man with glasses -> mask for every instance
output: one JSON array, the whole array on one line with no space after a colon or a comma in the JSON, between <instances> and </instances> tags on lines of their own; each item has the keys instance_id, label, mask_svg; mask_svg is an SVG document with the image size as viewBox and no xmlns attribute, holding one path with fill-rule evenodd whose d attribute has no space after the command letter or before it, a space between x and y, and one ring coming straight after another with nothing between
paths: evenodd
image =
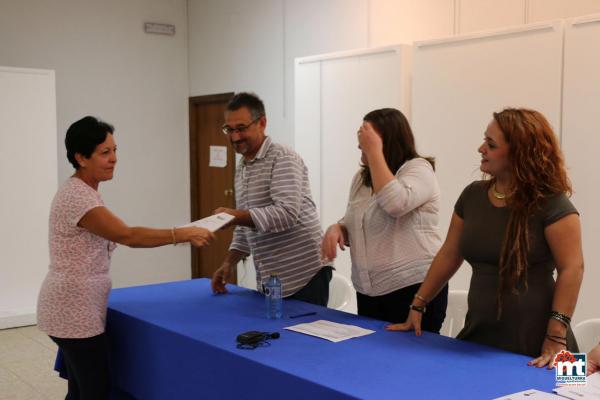
<instances>
[{"instance_id":1,"label":"man with glasses","mask_svg":"<svg viewBox=\"0 0 600 400\"><path fill-rule=\"evenodd\" d=\"M267 121L263 102L254 93L237 93L227 106L223 131L229 138L235 151L243 156L238 165L235 172L236 209L220 208L214 212L225 212L234 216L232 224L236 226L228 254L222 265L213 275L212 288L215 293L226 293L226 280L242 258L252 254L256 272L257 288L261 290L271 274L277 274L282 282L283 296L325 306L328 301L332 267L322 265L320 251L322 232L314 203L311 196L307 169L301 157L291 149L273 142L265 133Z\"/></svg>"}]
</instances>

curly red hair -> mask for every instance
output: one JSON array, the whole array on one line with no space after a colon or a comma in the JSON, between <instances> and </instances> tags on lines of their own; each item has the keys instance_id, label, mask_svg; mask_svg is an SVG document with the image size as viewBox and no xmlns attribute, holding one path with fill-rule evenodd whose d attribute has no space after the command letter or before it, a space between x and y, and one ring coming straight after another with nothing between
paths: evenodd
<instances>
[{"instance_id":1,"label":"curly red hair","mask_svg":"<svg viewBox=\"0 0 600 400\"><path fill-rule=\"evenodd\" d=\"M563 156L556 136L550 124L542 114L534 110L519 108L508 108L492 115L500 128L509 146L509 156L512 179L512 190L506 201L510 211L509 219L502 247L499 267L498 308L498 319L502 311L502 292L507 288L518 295L518 287L522 285L527 291L527 278L528 254L530 250L529 231L529 217L534 214L546 196L563 193L572 194L572 188L566 172Z\"/></svg>"}]
</instances>

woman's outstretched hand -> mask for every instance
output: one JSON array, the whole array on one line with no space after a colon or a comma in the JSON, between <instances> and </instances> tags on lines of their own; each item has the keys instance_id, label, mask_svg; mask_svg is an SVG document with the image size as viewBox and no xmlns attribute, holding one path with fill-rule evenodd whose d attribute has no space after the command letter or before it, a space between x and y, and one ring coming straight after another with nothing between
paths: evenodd
<instances>
[{"instance_id":1,"label":"woman's outstretched hand","mask_svg":"<svg viewBox=\"0 0 600 400\"><path fill-rule=\"evenodd\" d=\"M546 368L550 369L554 368L554 361L557 354L562 350L566 350L566 346L564 344L551 340L547 336L543 343L540 356L528 362L528 366L535 366L539 368L548 367Z\"/></svg>"},{"instance_id":2,"label":"woman's outstretched hand","mask_svg":"<svg viewBox=\"0 0 600 400\"><path fill-rule=\"evenodd\" d=\"M183 229L188 229L191 231L185 232L188 235L189 241L193 246L198 247L203 247L209 244L213 241L215 237L213 233L208 230L204 228L196 227L191 227L187 228L180 228Z\"/></svg>"},{"instance_id":3,"label":"woman's outstretched hand","mask_svg":"<svg viewBox=\"0 0 600 400\"><path fill-rule=\"evenodd\" d=\"M411 310L406 321L402 323L393 324L386 326L386 330L393 331L407 331L414 330L417 337L421 335L421 329L422 313L412 310Z\"/></svg>"}]
</instances>

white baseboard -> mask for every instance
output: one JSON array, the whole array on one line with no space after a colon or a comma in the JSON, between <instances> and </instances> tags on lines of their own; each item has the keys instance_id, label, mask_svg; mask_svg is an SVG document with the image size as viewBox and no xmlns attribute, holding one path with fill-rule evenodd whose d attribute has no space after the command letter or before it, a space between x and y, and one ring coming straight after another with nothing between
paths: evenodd
<instances>
[{"instance_id":1,"label":"white baseboard","mask_svg":"<svg viewBox=\"0 0 600 400\"><path fill-rule=\"evenodd\" d=\"M18 314L4 311L0 311L0 329L4 329L20 327L25 326L36 325L37 323L36 313L22 313Z\"/></svg>"}]
</instances>

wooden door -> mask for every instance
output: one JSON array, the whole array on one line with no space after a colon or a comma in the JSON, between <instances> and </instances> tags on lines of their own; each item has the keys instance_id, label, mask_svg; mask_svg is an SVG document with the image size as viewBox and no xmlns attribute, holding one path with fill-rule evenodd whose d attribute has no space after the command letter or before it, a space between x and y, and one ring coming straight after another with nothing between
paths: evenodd
<instances>
[{"instance_id":1,"label":"wooden door","mask_svg":"<svg viewBox=\"0 0 600 400\"><path fill-rule=\"evenodd\" d=\"M224 123L224 113L227 103L232 98L233 93L195 97L189 98L190 137L190 149L191 205L192 221L211 215L216 208L221 207L235 208L234 186L235 154L227 136L222 133L221 128ZM233 228L227 228L216 233L216 239L210 246L200 249L192 248L192 278L211 277L216 269L220 266L226 255L232 238ZM210 166L210 146L225 146L227 154L225 167L218 167ZM236 277L232 276L230 282L237 283Z\"/></svg>"}]
</instances>

